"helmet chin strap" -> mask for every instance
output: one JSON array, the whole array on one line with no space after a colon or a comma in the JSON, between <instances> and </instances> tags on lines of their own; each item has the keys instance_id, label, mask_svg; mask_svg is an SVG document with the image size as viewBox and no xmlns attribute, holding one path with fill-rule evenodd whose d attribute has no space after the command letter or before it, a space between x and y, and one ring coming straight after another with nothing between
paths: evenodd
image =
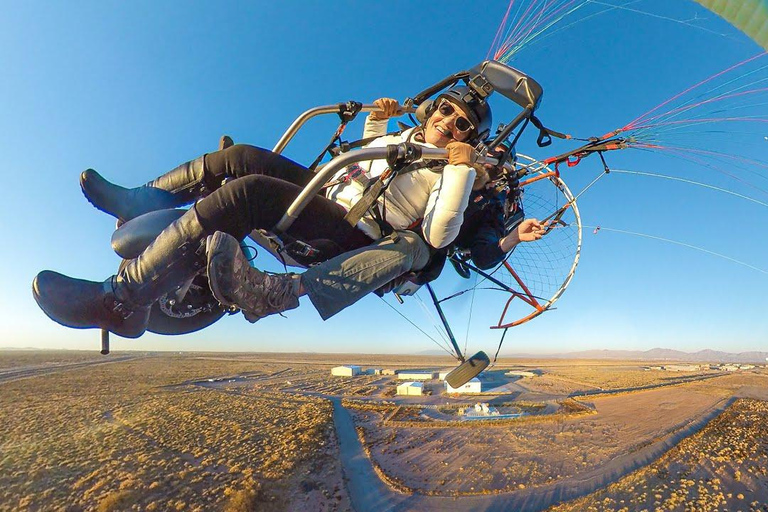
<instances>
[{"instance_id":1,"label":"helmet chin strap","mask_svg":"<svg viewBox=\"0 0 768 512\"><path fill-rule=\"evenodd\" d=\"M410 138L422 142L426 142L425 135L425 129L423 124L422 124L415 130L410 134Z\"/></svg>"}]
</instances>

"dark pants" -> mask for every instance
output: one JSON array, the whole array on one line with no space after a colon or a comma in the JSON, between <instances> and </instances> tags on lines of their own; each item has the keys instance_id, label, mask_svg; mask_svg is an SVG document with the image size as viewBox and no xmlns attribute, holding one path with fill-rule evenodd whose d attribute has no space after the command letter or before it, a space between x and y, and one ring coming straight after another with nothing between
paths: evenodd
<instances>
[{"instance_id":1,"label":"dark pants","mask_svg":"<svg viewBox=\"0 0 768 512\"><path fill-rule=\"evenodd\" d=\"M200 221L207 232L222 231L242 240L254 229L271 230L280 220L290 205L313 176L312 172L293 161L264 149L243 145L235 145L225 150L205 155L205 166L206 186L212 193L198 202L195 207ZM336 203L317 195L300 214L287 233L292 237L311 243L316 240L328 240L337 245L341 251L347 251L370 244L372 239L345 221L346 210ZM222 186L221 181L226 178L234 178Z\"/></svg>"},{"instance_id":2,"label":"dark pants","mask_svg":"<svg viewBox=\"0 0 768 512\"><path fill-rule=\"evenodd\" d=\"M309 183L315 173L283 156L262 148L243 144L237 144L224 150L206 154L204 158L205 184L208 190L217 190L226 178L238 178L255 174L274 177L303 187Z\"/></svg>"}]
</instances>

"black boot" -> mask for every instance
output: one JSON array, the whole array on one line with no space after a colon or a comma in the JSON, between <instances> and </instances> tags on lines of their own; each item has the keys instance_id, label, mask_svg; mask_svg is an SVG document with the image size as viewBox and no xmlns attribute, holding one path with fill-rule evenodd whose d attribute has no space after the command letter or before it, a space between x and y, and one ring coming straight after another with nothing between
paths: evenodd
<instances>
[{"instance_id":1,"label":"black boot","mask_svg":"<svg viewBox=\"0 0 768 512\"><path fill-rule=\"evenodd\" d=\"M73 278L47 270L39 273L33 281L33 295L40 308L53 320L65 326L75 328L101 328L127 338L136 338L142 335L146 329L150 310L149 306L143 306L127 302L124 295L120 298L121 287L117 286L118 276L113 276L102 282L94 282Z\"/></svg>"},{"instance_id":2,"label":"black boot","mask_svg":"<svg viewBox=\"0 0 768 512\"><path fill-rule=\"evenodd\" d=\"M33 282L33 295L40 308L53 320L65 326L76 328L100 328L128 338L140 337L146 330L151 306L161 296L183 285L206 265L205 244L207 233L201 225L193 208L165 229L149 247L137 258L133 260L116 276L112 276L102 283L71 278L51 271L44 271L37 275Z\"/></svg>"},{"instance_id":3,"label":"black boot","mask_svg":"<svg viewBox=\"0 0 768 512\"><path fill-rule=\"evenodd\" d=\"M83 172L80 177L81 188L87 200L97 208L123 221L127 221L151 211L181 206L189 203L203 195L205 188L203 183L204 177L204 156L185 163L145 185L129 189L109 182L93 169L89 169Z\"/></svg>"}]
</instances>

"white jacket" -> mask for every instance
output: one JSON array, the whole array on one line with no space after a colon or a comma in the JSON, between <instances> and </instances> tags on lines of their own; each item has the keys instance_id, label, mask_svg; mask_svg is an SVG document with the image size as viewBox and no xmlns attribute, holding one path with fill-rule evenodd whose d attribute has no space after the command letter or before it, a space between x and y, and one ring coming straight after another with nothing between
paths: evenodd
<instances>
[{"instance_id":1,"label":"white jacket","mask_svg":"<svg viewBox=\"0 0 768 512\"><path fill-rule=\"evenodd\" d=\"M465 165L447 165L442 168L422 169L396 176L383 195L379 197L378 204L383 217L395 229L406 229L417 221L423 219L421 227L425 240L435 248L445 247L455 239L460 229L476 174L474 169ZM365 147L379 147L408 142L415 129L407 130L399 135L386 135L387 121L373 121L369 116L365 122L364 137L380 136ZM361 198L364 190L361 184L351 180L329 188L327 197L342 205L348 211ZM356 226L373 239L378 239L382 236L379 227L368 212ZM370 178L380 176L389 166L385 160L358 162ZM336 175L337 179L346 175L349 169L345 168ZM429 148L436 148L433 144L409 141Z\"/></svg>"}]
</instances>

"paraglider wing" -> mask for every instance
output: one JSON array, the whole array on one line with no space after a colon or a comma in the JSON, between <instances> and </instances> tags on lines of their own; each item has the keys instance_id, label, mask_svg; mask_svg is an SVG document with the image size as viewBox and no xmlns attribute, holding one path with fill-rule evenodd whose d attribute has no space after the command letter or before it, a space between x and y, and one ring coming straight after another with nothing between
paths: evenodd
<instances>
[{"instance_id":1,"label":"paraglider wing","mask_svg":"<svg viewBox=\"0 0 768 512\"><path fill-rule=\"evenodd\" d=\"M768 50L768 0L739 0L735 1L715 0L697 0L695 1L725 19L749 36L765 49Z\"/></svg>"}]
</instances>

